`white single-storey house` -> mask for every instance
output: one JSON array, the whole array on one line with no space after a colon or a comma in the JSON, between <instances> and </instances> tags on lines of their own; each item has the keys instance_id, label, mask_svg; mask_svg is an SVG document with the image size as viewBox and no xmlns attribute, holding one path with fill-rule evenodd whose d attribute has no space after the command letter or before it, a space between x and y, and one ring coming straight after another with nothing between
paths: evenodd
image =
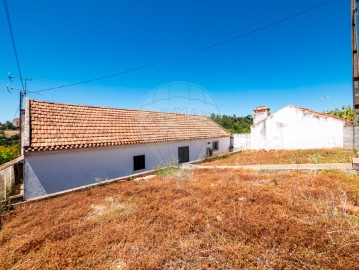
<instances>
[{"instance_id":1,"label":"white single-storey house","mask_svg":"<svg viewBox=\"0 0 359 270\"><path fill-rule=\"evenodd\" d=\"M250 134L234 134L234 145L235 149L246 150L257 150L261 149L265 150L276 149L304 149L327 148L343 148L343 134L344 126L351 123L339 117L325 113L316 112L305 108L293 106L287 106L271 115L269 107L259 106L253 112L253 123Z\"/></svg>"},{"instance_id":2,"label":"white single-storey house","mask_svg":"<svg viewBox=\"0 0 359 270\"><path fill-rule=\"evenodd\" d=\"M23 141L25 169L24 186L25 199L28 199L90 184L109 179L113 179L154 169L158 166L165 166L171 163L175 165L204 158L209 153L218 154L230 151L230 138L231 134L205 116L159 112L74 105L32 100L27 100L25 114L23 134Z\"/></svg>"}]
</instances>

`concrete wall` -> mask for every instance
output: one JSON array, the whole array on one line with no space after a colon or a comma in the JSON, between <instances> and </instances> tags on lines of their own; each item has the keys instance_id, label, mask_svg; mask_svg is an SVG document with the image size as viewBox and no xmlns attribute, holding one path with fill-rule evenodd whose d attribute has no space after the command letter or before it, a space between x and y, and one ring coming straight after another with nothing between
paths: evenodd
<instances>
[{"instance_id":1,"label":"concrete wall","mask_svg":"<svg viewBox=\"0 0 359 270\"><path fill-rule=\"evenodd\" d=\"M325 148L343 148L343 129L346 122L330 117L320 116L305 112L297 108L288 106L269 116L264 120L256 124L251 127L250 144L250 149L256 150L261 149L302 149ZM237 136L237 145L241 145L241 138ZM249 144L245 142L244 148Z\"/></svg>"},{"instance_id":2,"label":"concrete wall","mask_svg":"<svg viewBox=\"0 0 359 270\"><path fill-rule=\"evenodd\" d=\"M9 196L14 195L14 191L16 191L16 184L20 184L22 183L23 173L23 156L21 156L4 164L0 165L0 201L3 200L7 199Z\"/></svg>"},{"instance_id":3,"label":"concrete wall","mask_svg":"<svg viewBox=\"0 0 359 270\"><path fill-rule=\"evenodd\" d=\"M249 134L233 134L234 140L234 149L235 151L242 150L247 150L251 149L251 135Z\"/></svg>"},{"instance_id":4,"label":"concrete wall","mask_svg":"<svg viewBox=\"0 0 359 270\"><path fill-rule=\"evenodd\" d=\"M27 153L25 157L25 199L28 199L69 189L95 183L97 178L102 180L111 179L151 170L158 166L165 166L171 163L178 164L178 147L185 146L189 146L189 157L190 161L201 159L206 156L206 149L212 146L212 141L219 141L219 150L213 152L213 155L228 152L231 138L223 138L162 143L113 147L72 150L64 150ZM145 155L146 169L137 171L133 171L133 156Z\"/></svg>"},{"instance_id":5,"label":"concrete wall","mask_svg":"<svg viewBox=\"0 0 359 270\"><path fill-rule=\"evenodd\" d=\"M359 149L359 126L347 125L348 126L344 126L344 132L343 136L344 146L343 144L344 149Z\"/></svg>"},{"instance_id":6,"label":"concrete wall","mask_svg":"<svg viewBox=\"0 0 359 270\"><path fill-rule=\"evenodd\" d=\"M7 138L11 138L12 136L19 135L19 130L5 130L4 132L4 136Z\"/></svg>"},{"instance_id":7,"label":"concrete wall","mask_svg":"<svg viewBox=\"0 0 359 270\"><path fill-rule=\"evenodd\" d=\"M15 175L14 166L10 166L1 170L0 171L0 201L3 200L7 199L11 193L15 185Z\"/></svg>"}]
</instances>

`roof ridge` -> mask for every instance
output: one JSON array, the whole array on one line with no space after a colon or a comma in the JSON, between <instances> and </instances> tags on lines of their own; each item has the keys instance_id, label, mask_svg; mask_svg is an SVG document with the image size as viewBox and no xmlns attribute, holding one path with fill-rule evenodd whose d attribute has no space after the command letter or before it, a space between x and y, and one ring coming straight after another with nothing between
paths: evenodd
<instances>
[{"instance_id":1,"label":"roof ridge","mask_svg":"<svg viewBox=\"0 0 359 270\"><path fill-rule=\"evenodd\" d=\"M303 107L293 105L289 105L286 107L290 107L298 109L302 111L308 112L308 113L322 116L326 117L330 117L339 120L341 120L348 123L352 124L352 121L349 120L332 114L324 112L319 112Z\"/></svg>"},{"instance_id":2,"label":"roof ridge","mask_svg":"<svg viewBox=\"0 0 359 270\"><path fill-rule=\"evenodd\" d=\"M188 116L188 115L201 117L210 118L210 117L206 115L196 114L188 114L184 113L168 112L156 111L137 109L123 108L109 107L101 106L89 105L77 104L61 102L46 101L40 100L30 99L29 98L30 102L34 102L50 104L61 105L71 106L78 107L95 108L100 109L104 109L120 111L120 110L125 111L144 112L154 113L167 114L177 115Z\"/></svg>"}]
</instances>

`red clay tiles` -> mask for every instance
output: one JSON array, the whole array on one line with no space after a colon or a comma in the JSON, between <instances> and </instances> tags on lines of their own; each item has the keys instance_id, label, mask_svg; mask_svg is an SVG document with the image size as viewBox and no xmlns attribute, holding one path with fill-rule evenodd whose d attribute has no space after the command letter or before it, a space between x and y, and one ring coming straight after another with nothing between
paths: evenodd
<instances>
[{"instance_id":1,"label":"red clay tiles","mask_svg":"<svg viewBox=\"0 0 359 270\"><path fill-rule=\"evenodd\" d=\"M30 120L30 145L25 151L34 151L99 147L175 141L225 137L229 137L230 133L225 130L205 116L169 113L124 109L96 107L80 105L76 105L30 100L29 104Z\"/></svg>"}]
</instances>

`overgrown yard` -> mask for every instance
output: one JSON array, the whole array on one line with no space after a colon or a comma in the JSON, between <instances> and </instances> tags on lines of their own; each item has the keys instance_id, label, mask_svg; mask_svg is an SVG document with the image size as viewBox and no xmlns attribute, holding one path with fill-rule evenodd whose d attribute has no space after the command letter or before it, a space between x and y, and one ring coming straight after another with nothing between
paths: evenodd
<instances>
[{"instance_id":1,"label":"overgrown yard","mask_svg":"<svg viewBox=\"0 0 359 270\"><path fill-rule=\"evenodd\" d=\"M231 166L240 165L274 164L290 164L321 163L348 163L352 162L352 158L359 156L354 150L332 149L311 149L309 150L272 150L266 151L262 150L254 151L244 151L230 156L217 159L203 163L202 165L212 165L210 166L219 165L227 165Z\"/></svg>"},{"instance_id":2,"label":"overgrown yard","mask_svg":"<svg viewBox=\"0 0 359 270\"><path fill-rule=\"evenodd\" d=\"M242 170L224 170L202 169L192 171L176 170L173 175L157 176L149 180L120 182L37 202L26 203L3 215L2 226L0 233L0 266L5 269L214 269L359 269L359 217L339 210L337 206L345 204L359 205L359 176L335 172L308 173L298 172L268 174Z\"/></svg>"}]
</instances>

